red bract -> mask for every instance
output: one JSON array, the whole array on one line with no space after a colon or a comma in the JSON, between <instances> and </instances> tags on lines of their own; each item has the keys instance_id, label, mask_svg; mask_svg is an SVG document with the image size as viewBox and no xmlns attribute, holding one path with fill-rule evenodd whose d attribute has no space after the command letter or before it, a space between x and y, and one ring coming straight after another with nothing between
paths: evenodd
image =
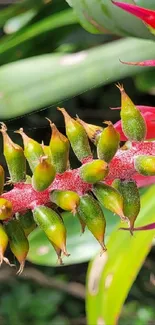
<instances>
[{"instance_id":1,"label":"red bract","mask_svg":"<svg viewBox=\"0 0 155 325\"><path fill-rule=\"evenodd\" d=\"M123 3L125 2L114 1L112 0L112 3L118 7L134 15L150 26L150 27L155 28L155 10L151 10L141 7L138 6L133 4Z\"/></svg>"},{"instance_id":2,"label":"red bract","mask_svg":"<svg viewBox=\"0 0 155 325\"><path fill-rule=\"evenodd\" d=\"M147 132L146 139L151 139L155 138L155 107L150 107L150 111L149 108L147 112L146 108L147 110L147 107L143 106L136 106L141 109L139 110L141 111L143 116L145 119L147 127ZM120 120L114 124L115 129L120 133L120 137L121 141L126 141L127 139L128 138L124 135L121 124L121 120ZM120 108L115 108L118 109Z\"/></svg>"},{"instance_id":3,"label":"red bract","mask_svg":"<svg viewBox=\"0 0 155 325\"><path fill-rule=\"evenodd\" d=\"M121 63L129 65L142 66L147 66L145 67L151 66L155 66L155 60L149 60L137 62L127 62L120 60Z\"/></svg>"},{"instance_id":4,"label":"red bract","mask_svg":"<svg viewBox=\"0 0 155 325\"><path fill-rule=\"evenodd\" d=\"M155 113L155 107L149 106L140 105L136 105L137 108L142 112L147 112L145 111ZM122 108L120 107L110 107L111 110L119 110Z\"/></svg>"}]
</instances>

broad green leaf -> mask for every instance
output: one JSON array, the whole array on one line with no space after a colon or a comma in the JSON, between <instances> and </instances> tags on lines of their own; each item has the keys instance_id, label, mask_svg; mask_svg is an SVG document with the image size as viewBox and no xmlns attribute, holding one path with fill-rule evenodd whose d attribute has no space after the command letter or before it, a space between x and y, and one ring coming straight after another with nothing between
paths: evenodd
<instances>
[{"instance_id":1,"label":"broad green leaf","mask_svg":"<svg viewBox=\"0 0 155 325\"><path fill-rule=\"evenodd\" d=\"M69 5L73 7L77 15L82 26L90 32L95 33L105 33L109 31L115 34L130 36L134 36L142 38L146 38L155 39L153 35L149 31L145 25L138 19L132 15L127 13L121 9L116 7L110 0L71 0L67 1ZM133 0L124 0L124 2L133 3ZM149 7L150 0L146 0ZM154 3L153 9L155 9L155 1Z\"/></svg>"},{"instance_id":2,"label":"broad green leaf","mask_svg":"<svg viewBox=\"0 0 155 325\"><path fill-rule=\"evenodd\" d=\"M67 231L67 250L71 255L68 257L64 257L63 260L66 265L85 262L91 259L96 253L100 248L99 244L94 238L92 234L86 229L84 234L80 235L80 225L78 220L69 213L63 213L64 221ZM30 250L27 259L33 263L43 265L56 266L56 262L57 258L54 250L50 243L42 231L37 229L31 233L30 238ZM116 224L118 223L119 219L118 217L106 211L105 216L107 220L107 224L106 239Z\"/></svg>"},{"instance_id":3,"label":"broad green leaf","mask_svg":"<svg viewBox=\"0 0 155 325\"><path fill-rule=\"evenodd\" d=\"M135 74L142 71L143 67L128 66L120 63L119 59L126 61L142 61L152 56L155 51L155 43L149 41L139 40L132 38L128 38L115 41L89 50L67 55L59 54L48 54L27 59L5 65L0 68L0 119L7 119L22 115L42 108L51 105L56 104L65 99L79 94L91 88L117 81L121 78Z\"/></svg>"},{"instance_id":4,"label":"broad green leaf","mask_svg":"<svg viewBox=\"0 0 155 325\"><path fill-rule=\"evenodd\" d=\"M132 284L138 273L151 247L152 241L155 235L155 230L147 231L135 232L133 237L131 237L130 233L126 231L122 231L117 228L112 232L107 245L107 251L101 256L96 256L94 260L90 264L87 277L87 300L86 304L88 324L97 324L114 325L117 323L121 310L123 304ZM141 211L136 222L136 226L144 225L145 224L155 222L155 202L154 198L155 194L155 184L142 196L141 203Z\"/></svg>"}]
</instances>

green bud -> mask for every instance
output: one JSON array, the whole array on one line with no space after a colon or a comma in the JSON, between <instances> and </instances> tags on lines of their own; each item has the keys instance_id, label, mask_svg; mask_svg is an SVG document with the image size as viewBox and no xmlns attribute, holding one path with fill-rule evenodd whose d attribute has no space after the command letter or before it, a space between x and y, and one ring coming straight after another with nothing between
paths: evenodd
<instances>
[{"instance_id":1,"label":"green bud","mask_svg":"<svg viewBox=\"0 0 155 325\"><path fill-rule=\"evenodd\" d=\"M24 132L22 128L21 128L15 133L19 133L22 137L24 145L24 153L27 160L32 171L32 173L37 165L38 165L40 157L43 156L44 156L44 152L41 144L40 144L36 141L28 137Z\"/></svg>"},{"instance_id":2,"label":"green bud","mask_svg":"<svg viewBox=\"0 0 155 325\"><path fill-rule=\"evenodd\" d=\"M7 129L4 123L1 123L1 130L0 130L3 136L3 148L4 154L7 164L11 180L11 182L16 183L20 182L24 182L26 178L26 160L22 147L21 147L13 142L10 138L7 133Z\"/></svg>"},{"instance_id":3,"label":"green bud","mask_svg":"<svg viewBox=\"0 0 155 325\"><path fill-rule=\"evenodd\" d=\"M103 206L107 209L120 216L120 217L123 221L127 221L127 218L124 216L123 211L123 200L122 196L117 190L110 186L103 183L98 183L93 186L93 192L96 197Z\"/></svg>"},{"instance_id":4,"label":"green bud","mask_svg":"<svg viewBox=\"0 0 155 325\"><path fill-rule=\"evenodd\" d=\"M76 215L80 223L81 227L81 233L82 235L85 231L86 224L82 218L80 216L78 212L77 214L76 212L75 217Z\"/></svg>"},{"instance_id":5,"label":"green bud","mask_svg":"<svg viewBox=\"0 0 155 325\"><path fill-rule=\"evenodd\" d=\"M108 125L102 132L99 137L98 143L97 146L97 154L100 160L101 159L102 159L108 163L109 163L114 156L117 151L119 147L120 138L120 134L116 131L113 125L110 121L106 121L103 123L106 123Z\"/></svg>"},{"instance_id":6,"label":"green bud","mask_svg":"<svg viewBox=\"0 0 155 325\"><path fill-rule=\"evenodd\" d=\"M0 196L3 192L4 184L5 175L3 167L0 165Z\"/></svg>"},{"instance_id":7,"label":"green bud","mask_svg":"<svg viewBox=\"0 0 155 325\"><path fill-rule=\"evenodd\" d=\"M1 223L0 226L0 267L1 265L3 262L3 261L7 264L11 266L13 266L13 264L10 264L9 260L5 257L4 256L5 252L7 248L8 242L9 240L7 235Z\"/></svg>"},{"instance_id":8,"label":"green bud","mask_svg":"<svg viewBox=\"0 0 155 325\"><path fill-rule=\"evenodd\" d=\"M145 119L143 117L141 113L136 107L124 90L123 86L119 85L117 85L121 93L121 120L123 132L130 141L142 141L145 139L147 130Z\"/></svg>"},{"instance_id":9,"label":"green bud","mask_svg":"<svg viewBox=\"0 0 155 325\"><path fill-rule=\"evenodd\" d=\"M103 130L103 128L102 127L90 124L87 123L82 120L78 117L77 116L77 121L83 126L87 134L87 135L92 142L96 145L97 145L98 141L99 138L101 133Z\"/></svg>"},{"instance_id":10,"label":"green bud","mask_svg":"<svg viewBox=\"0 0 155 325\"><path fill-rule=\"evenodd\" d=\"M87 163L81 166L79 170L79 174L81 179L88 183L92 184L102 180L107 176L109 171L108 164L103 160L94 160L92 161Z\"/></svg>"},{"instance_id":11,"label":"green bud","mask_svg":"<svg viewBox=\"0 0 155 325\"><path fill-rule=\"evenodd\" d=\"M54 123L53 123L49 120L52 131L52 135L51 137L50 144L51 156L52 162L55 168L57 173L62 173L68 169L69 153L69 142L67 138L61 133L59 131L56 127Z\"/></svg>"},{"instance_id":12,"label":"green bud","mask_svg":"<svg viewBox=\"0 0 155 325\"><path fill-rule=\"evenodd\" d=\"M131 180L124 180L116 179L112 184L121 194L123 198L123 210L124 214L129 220L130 231L132 235L132 233L134 226L135 221L139 213L140 209L140 197L138 189L135 181Z\"/></svg>"},{"instance_id":13,"label":"green bud","mask_svg":"<svg viewBox=\"0 0 155 325\"><path fill-rule=\"evenodd\" d=\"M147 155L139 155L134 158L134 166L137 172L142 175L147 176L155 176L155 156Z\"/></svg>"},{"instance_id":14,"label":"green bud","mask_svg":"<svg viewBox=\"0 0 155 325\"><path fill-rule=\"evenodd\" d=\"M62 256L61 258L62 250L58 247L52 242L51 243L56 253L58 258L57 262L59 265L63 265Z\"/></svg>"},{"instance_id":15,"label":"green bud","mask_svg":"<svg viewBox=\"0 0 155 325\"><path fill-rule=\"evenodd\" d=\"M92 157L91 149L90 148L88 138L85 130L83 126L77 121L76 121L72 118L69 115L65 110L64 108L58 108L62 113L64 117L65 121L66 129L66 133L69 140L71 144L73 150L76 156L81 162L85 159L89 157Z\"/></svg>"},{"instance_id":16,"label":"green bud","mask_svg":"<svg viewBox=\"0 0 155 325\"><path fill-rule=\"evenodd\" d=\"M26 179L25 184L32 184L32 177L28 175L26 175Z\"/></svg>"},{"instance_id":17,"label":"green bud","mask_svg":"<svg viewBox=\"0 0 155 325\"><path fill-rule=\"evenodd\" d=\"M12 215L13 210L12 207L12 203L4 198L0 198L0 220L4 220L9 219Z\"/></svg>"},{"instance_id":18,"label":"green bud","mask_svg":"<svg viewBox=\"0 0 155 325\"><path fill-rule=\"evenodd\" d=\"M48 162L48 157L46 156L42 156L41 158L40 156L40 161L36 167L35 167L32 178L32 186L35 190L39 192L43 191L49 187L53 181L55 177L56 173L55 168L52 164Z\"/></svg>"},{"instance_id":19,"label":"green bud","mask_svg":"<svg viewBox=\"0 0 155 325\"><path fill-rule=\"evenodd\" d=\"M106 249L106 248L104 244L104 238L106 225L106 221L104 217L104 215L100 206L96 200L91 196L87 194L80 198L80 203L78 207L78 212L82 221L86 224L88 228L100 244L104 252Z\"/></svg>"},{"instance_id":20,"label":"green bud","mask_svg":"<svg viewBox=\"0 0 155 325\"><path fill-rule=\"evenodd\" d=\"M10 248L13 253L17 259L20 264L20 267L17 273L19 276L23 271L24 267L26 258L29 250L29 244L24 232L18 220L13 219L6 224L5 225L5 230L9 238Z\"/></svg>"},{"instance_id":21,"label":"green bud","mask_svg":"<svg viewBox=\"0 0 155 325\"><path fill-rule=\"evenodd\" d=\"M50 198L52 202L56 204L61 208L64 210L73 212L75 214L77 206L78 206L80 199L77 193L73 191L67 191L55 190L50 194Z\"/></svg>"},{"instance_id":22,"label":"green bud","mask_svg":"<svg viewBox=\"0 0 155 325\"><path fill-rule=\"evenodd\" d=\"M19 215L18 218L19 221L21 226L23 229L26 236L27 238L31 232L36 228L36 223L34 221L32 212L30 210L28 211L22 215Z\"/></svg>"},{"instance_id":23,"label":"green bud","mask_svg":"<svg viewBox=\"0 0 155 325\"><path fill-rule=\"evenodd\" d=\"M51 243L57 246L57 248L61 249L64 254L64 255L68 256L69 255L66 250L66 230L63 221L59 215L53 210L45 206L37 206L33 211L33 213L34 219L37 224L45 233L47 237Z\"/></svg>"},{"instance_id":24,"label":"green bud","mask_svg":"<svg viewBox=\"0 0 155 325\"><path fill-rule=\"evenodd\" d=\"M52 163L52 158L50 146L44 145L43 141L41 145L42 145L43 152L44 150L44 155L48 157L48 162L51 163Z\"/></svg>"}]
</instances>

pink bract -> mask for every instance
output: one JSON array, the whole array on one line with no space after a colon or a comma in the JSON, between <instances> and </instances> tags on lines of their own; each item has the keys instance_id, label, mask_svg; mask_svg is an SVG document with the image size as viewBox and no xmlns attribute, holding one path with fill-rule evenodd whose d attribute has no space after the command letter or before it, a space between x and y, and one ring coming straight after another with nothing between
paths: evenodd
<instances>
[{"instance_id":1,"label":"pink bract","mask_svg":"<svg viewBox=\"0 0 155 325\"><path fill-rule=\"evenodd\" d=\"M150 27L155 28L155 10L152 10L137 6L137 5L125 3L124 2L114 1L112 0L112 3L118 7L132 14L143 21L144 22L150 26Z\"/></svg>"}]
</instances>

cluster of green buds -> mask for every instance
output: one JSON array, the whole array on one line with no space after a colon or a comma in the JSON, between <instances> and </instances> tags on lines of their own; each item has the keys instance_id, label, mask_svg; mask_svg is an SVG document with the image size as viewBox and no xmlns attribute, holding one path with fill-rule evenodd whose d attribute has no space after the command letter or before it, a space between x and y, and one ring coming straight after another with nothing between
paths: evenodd
<instances>
[{"instance_id":1,"label":"cluster of green buds","mask_svg":"<svg viewBox=\"0 0 155 325\"><path fill-rule=\"evenodd\" d=\"M4 190L5 178L3 167L0 167L0 265L3 261L11 265L8 259L4 256L8 243L12 252L20 264L18 274L22 273L29 248L29 235L37 226L44 232L56 252L60 264L62 264L62 255L70 256L66 248L67 231L62 216L62 210L71 212L72 218L78 218L83 233L86 226L99 243L103 252L107 249L104 240L106 229L106 216L103 211L103 207L118 215L122 221L127 223L129 231L133 234L135 221L140 211L140 200L138 186L135 179L146 177L155 176L155 143L145 140L147 132L147 125L142 113L134 104L124 90L123 86L117 85L121 93L121 119L122 131L128 140L127 144L120 147L120 134L115 126L109 121L105 121L105 127L89 124L83 121L79 117L71 118L64 108L57 108L64 116L66 131L66 136L60 133L55 124L48 120L51 128L51 138L48 145L41 144L26 135L22 128L16 132L22 136L24 148L14 143L8 135L5 124L1 123L1 131L3 138L3 150L10 176L9 182L13 188L7 192ZM70 145L77 158L81 163L81 167L71 170L69 159L69 151ZM91 150L90 141L96 148L95 158ZM27 175L26 160L31 171L31 175Z\"/></svg>"}]
</instances>

